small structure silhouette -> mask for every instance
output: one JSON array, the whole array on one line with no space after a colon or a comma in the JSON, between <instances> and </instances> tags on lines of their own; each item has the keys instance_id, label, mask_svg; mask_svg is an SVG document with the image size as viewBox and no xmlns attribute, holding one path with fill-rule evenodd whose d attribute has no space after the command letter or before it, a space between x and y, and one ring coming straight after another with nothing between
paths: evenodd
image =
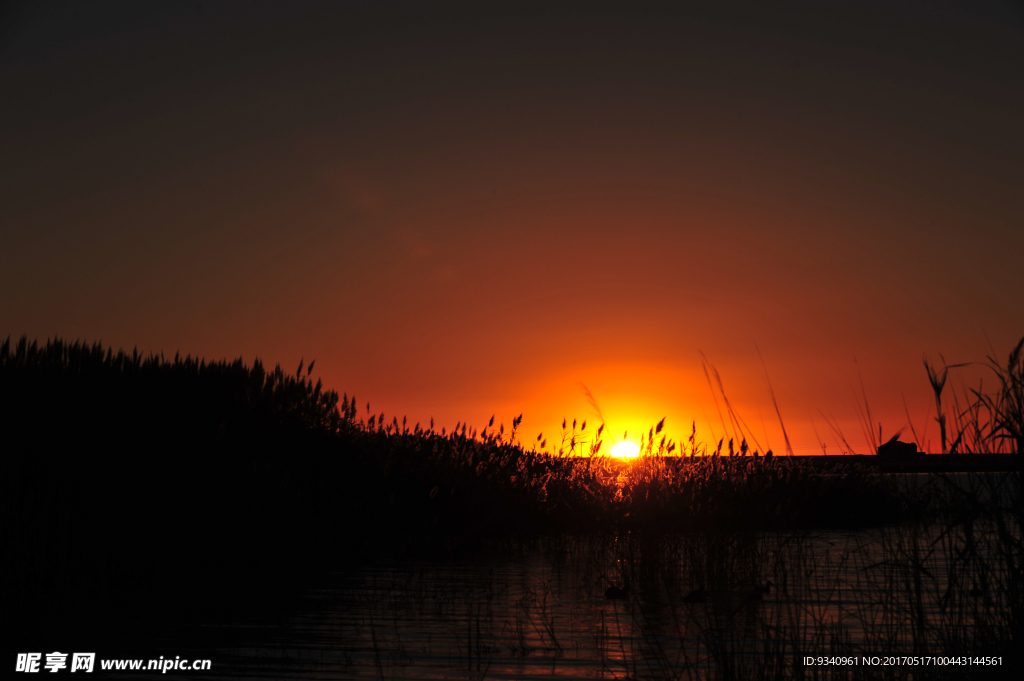
<instances>
[{"instance_id":1,"label":"small structure silhouette","mask_svg":"<svg viewBox=\"0 0 1024 681\"><path fill-rule=\"evenodd\" d=\"M879 457L888 461L905 461L917 459L924 454L919 452L916 444L912 443L904 443L894 438L876 448Z\"/></svg>"}]
</instances>

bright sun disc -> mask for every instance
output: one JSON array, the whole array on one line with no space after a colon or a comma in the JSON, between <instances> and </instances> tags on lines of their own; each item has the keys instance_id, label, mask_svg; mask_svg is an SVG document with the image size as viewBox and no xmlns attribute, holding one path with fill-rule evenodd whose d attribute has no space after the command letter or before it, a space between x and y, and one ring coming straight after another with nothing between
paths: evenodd
<instances>
[{"instance_id":1,"label":"bright sun disc","mask_svg":"<svg viewBox=\"0 0 1024 681\"><path fill-rule=\"evenodd\" d=\"M611 455L616 457L627 458L637 457L639 454L639 446L632 442L624 441L614 446L611 451Z\"/></svg>"}]
</instances>

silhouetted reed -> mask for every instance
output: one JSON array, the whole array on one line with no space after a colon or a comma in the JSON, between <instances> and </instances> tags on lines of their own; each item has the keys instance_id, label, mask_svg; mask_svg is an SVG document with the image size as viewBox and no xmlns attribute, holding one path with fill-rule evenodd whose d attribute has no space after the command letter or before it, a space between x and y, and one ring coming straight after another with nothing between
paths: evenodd
<instances>
[{"instance_id":1,"label":"silhouetted reed","mask_svg":"<svg viewBox=\"0 0 1024 681\"><path fill-rule=\"evenodd\" d=\"M949 371L970 365L966 364L944 365L940 371L925 359L924 363L930 384L935 395L936 421L939 425L942 451L969 453L1007 453L1024 454L1024 337L1009 354L1005 364L990 355L983 366L991 371L996 381L995 390L986 390L984 380L980 380L977 388L963 387L959 394L954 388L948 395L947 403L952 402L951 410L943 407L943 398ZM926 443L918 442L920 449Z\"/></svg>"},{"instance_id":2,"label":"silhouetted reed","mask_svg":"<svg viewBox=\"0 0 1024 681\"><path fill-rule=\"evenodd\" d=\"M876 525L904 520L921 508L922 498L876 473L850 466L822 468L749 450L745 441L710 448L697 442L695 430L682 452L652 427L639 460L627 463L598 455L602 431L566 423L556 453L547 453L542 435L529 449L517 439L522 416L495 428L493 419L480 433L462 423L450 432L358 409L356 399L312 383L312 363L293 374L255 364L114 352L101 346L52 340L43 345L25 340L0 344L0 430L4 438L0 535L5 547L0 608L7 613L5 637L36 641L43 632L51 646L58 621L76 631L95 630L96 611L110 618L223 607L237 613L258 592L261 606L323 570L368 553L466 550L499 538L629 530L654 537L668 531L753 530ZM1019 345L1005 369L993 363L1002 386L993 396L976 391L970 409L958 410L952 426L978 448L998 441L1001 451L1021 447L1022 374ZM1017 512L998 521L1019 575L1019 490Z\"/></svg>"},{"instance_id":3,"label":"silhouetted reed","mask_svg":"<svg viewBox=\"0 0 1024 681\"><path fill-rule=\"evenodd\" d=\"M694 530L709 526L724 529L855 528L897 522L920 510L927 501L924 495L871 468L843 463L822 467L791 457L733 456L712 455L692 458L659 456L655 454L640 458L624 469L621 491L625 525L636 528L653 527Z\"/></svg>"}]
</instances>

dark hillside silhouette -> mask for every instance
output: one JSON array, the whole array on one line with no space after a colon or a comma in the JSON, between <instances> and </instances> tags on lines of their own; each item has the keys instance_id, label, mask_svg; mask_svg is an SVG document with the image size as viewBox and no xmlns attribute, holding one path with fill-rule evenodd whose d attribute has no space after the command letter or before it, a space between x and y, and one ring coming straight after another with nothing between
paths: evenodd
<instances>
[{"instance_id":1,"label":"dark hillside silhouette","mask_svg":"<svg viewBox=\"0 0 1024 681\"><path fill-rule=\"evenodd\" d=\"M301 365L295 374L243 363L118 353L100 346L54 340L43 345L23 339L0 345L0 431L3 435L3 541L11 559L4 564L3 608L23 639L36 627L47 630L76 613L106 612L114 595L134 594L130 600L149 613L248 600L248 589L257 589L262 600L315 572L318 567L376 549L439 548L446 539L472 541L494 535L533 533L552 521L551 509L558 508L559 528L569 528L594 512L580 507L602 490L590 460L528 456L501 433L441 433L383 423L383 414L357 423L355 401L313 383Z\"/></svg>"},{"instance_id":2,"label":"dark hillside silhouette","mask_svg":"<svg viewBox=\"0 0 1024 681\"><path fill-rule=\"evenodd\" d=\"M4 540L15 558L5 565L4 610L26 616L20 623L31 623L31 612L49 612L47 622L60 621L61 612L90 607L82 598L103 602L110 594L128 591L164 600L162 607L172 607L181 597L205 592L273 577L298 557L298 548L314 548L311 534L325 527L308 519L335 517L344 510L343 499L332 510L324 507L326 496L311 493L329 476L342 476L346 454L337 447L337 435L346 425L335 395L304 377L236 362L207 362L187 357L168 360L55 341L42 346L22 340L15 345L5 342L0 349L0 430L3 434Z\"/></svg>"},{"instance_id":3,"label":"dark hillside silhouette","mask_svg":"<svg viewBox=\"0 0 1024 681\"><path fill-rule=\"evenodd\" d=\"M887 523L928 512L929 498L906 491L877 471L842 464L821 468L784 457L759 456L742 441L737 454L698 443L695 429L688 445L677 449L652 429L642 444L641 457L627 464L598 456L555 456L524 447L516 438L522 416L513 419L510 431L492 421L480 433L461 423L452 433L357 409L356 400L312 382L312 365L292 373L255 364L114 352L101 346L52 340L43 345L24 339L0 343L0 471L3 488L0 539L5 550L0 598L6 641L54 646L58 632L101 637L115 623L223 610L236 614L253 602L262 605L293 592L319 572L371 554L470 550L497 538L572 532L739 530L850 527ZM992 363L1001 382L999 394L978 398L995 423L975 445L1009 441L1019 447L1022 362L1018 345L1004 370ZM588 453L575 422L562 436L570 454ZM961 418L953 422L960 434L966 426Z\"/></svg>"}]
</instances>

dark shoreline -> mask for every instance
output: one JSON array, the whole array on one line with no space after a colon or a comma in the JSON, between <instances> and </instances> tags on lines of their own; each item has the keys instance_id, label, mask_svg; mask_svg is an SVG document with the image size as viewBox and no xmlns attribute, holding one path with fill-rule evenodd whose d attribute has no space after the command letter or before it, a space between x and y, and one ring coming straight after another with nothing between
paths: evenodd
<instances>
[{"instance_id":1,"label":"dark shoreline","mask_svg":"<svg viewBox=\"0 0 1024 681\"><path fill-rule=\"evenodd\" d=\"M901 459L889 459L875 455L843 455L779 456L771 457L776 461L790 461L795 464L812 466L823 469L844 465L849 465L874 468L884 473L940 473L963 472L1010 472L1020 469L1020 459L1018 455L1005 453L995 454L962 454L921 454L911 458ZM753 461L764 457L742 456L722 456L720 459L734 461ZM665 456L668 461L684 461L690 457ZM698 456L692 458L700 460L713 458ZM627 465L631 460L623 460L621 465Z\"/></svg>"},{"instance_id":2,"label":"dark shoreline","mask_svg":"<svg viewBox=\"0 0 1024 681\"><path fill-rule=\"evenodd\" d=\"M959 527L963 513L1005 513L972 491L916 489L878 470L886 456L751 456L677 457L664 442L655 449L652 431L643 457L627 461L604 457L557 456L525 449L511 428L440 432L381 414L359 418L356 398L323 389L301 365L293 375L255 363L130 354L95 345L50 341L43 345L25 340L0 343L0 428L14 445L0 463L5 502L0 518L0 535L11 559L0 564L0 609L8 615L0 625L0 645L47 646L91 641L116 647L127 626L147 636L163 621L189 623L226 617L238 622L251 607L265 608L268 600L286 605L328 571L373 556L470 555L497 539L520 542L550 535L631 536L656 543L669 536L740 538L755 532L883 527L940 515ZM1007 467L1021 460L1016 456L919 455L925 464L941 458L948 471L968 464ZM897 462L908 473L917 461L909 457ZM1003 525L1020 527L1013 517Z\"/></svg>"}]
</instances>

